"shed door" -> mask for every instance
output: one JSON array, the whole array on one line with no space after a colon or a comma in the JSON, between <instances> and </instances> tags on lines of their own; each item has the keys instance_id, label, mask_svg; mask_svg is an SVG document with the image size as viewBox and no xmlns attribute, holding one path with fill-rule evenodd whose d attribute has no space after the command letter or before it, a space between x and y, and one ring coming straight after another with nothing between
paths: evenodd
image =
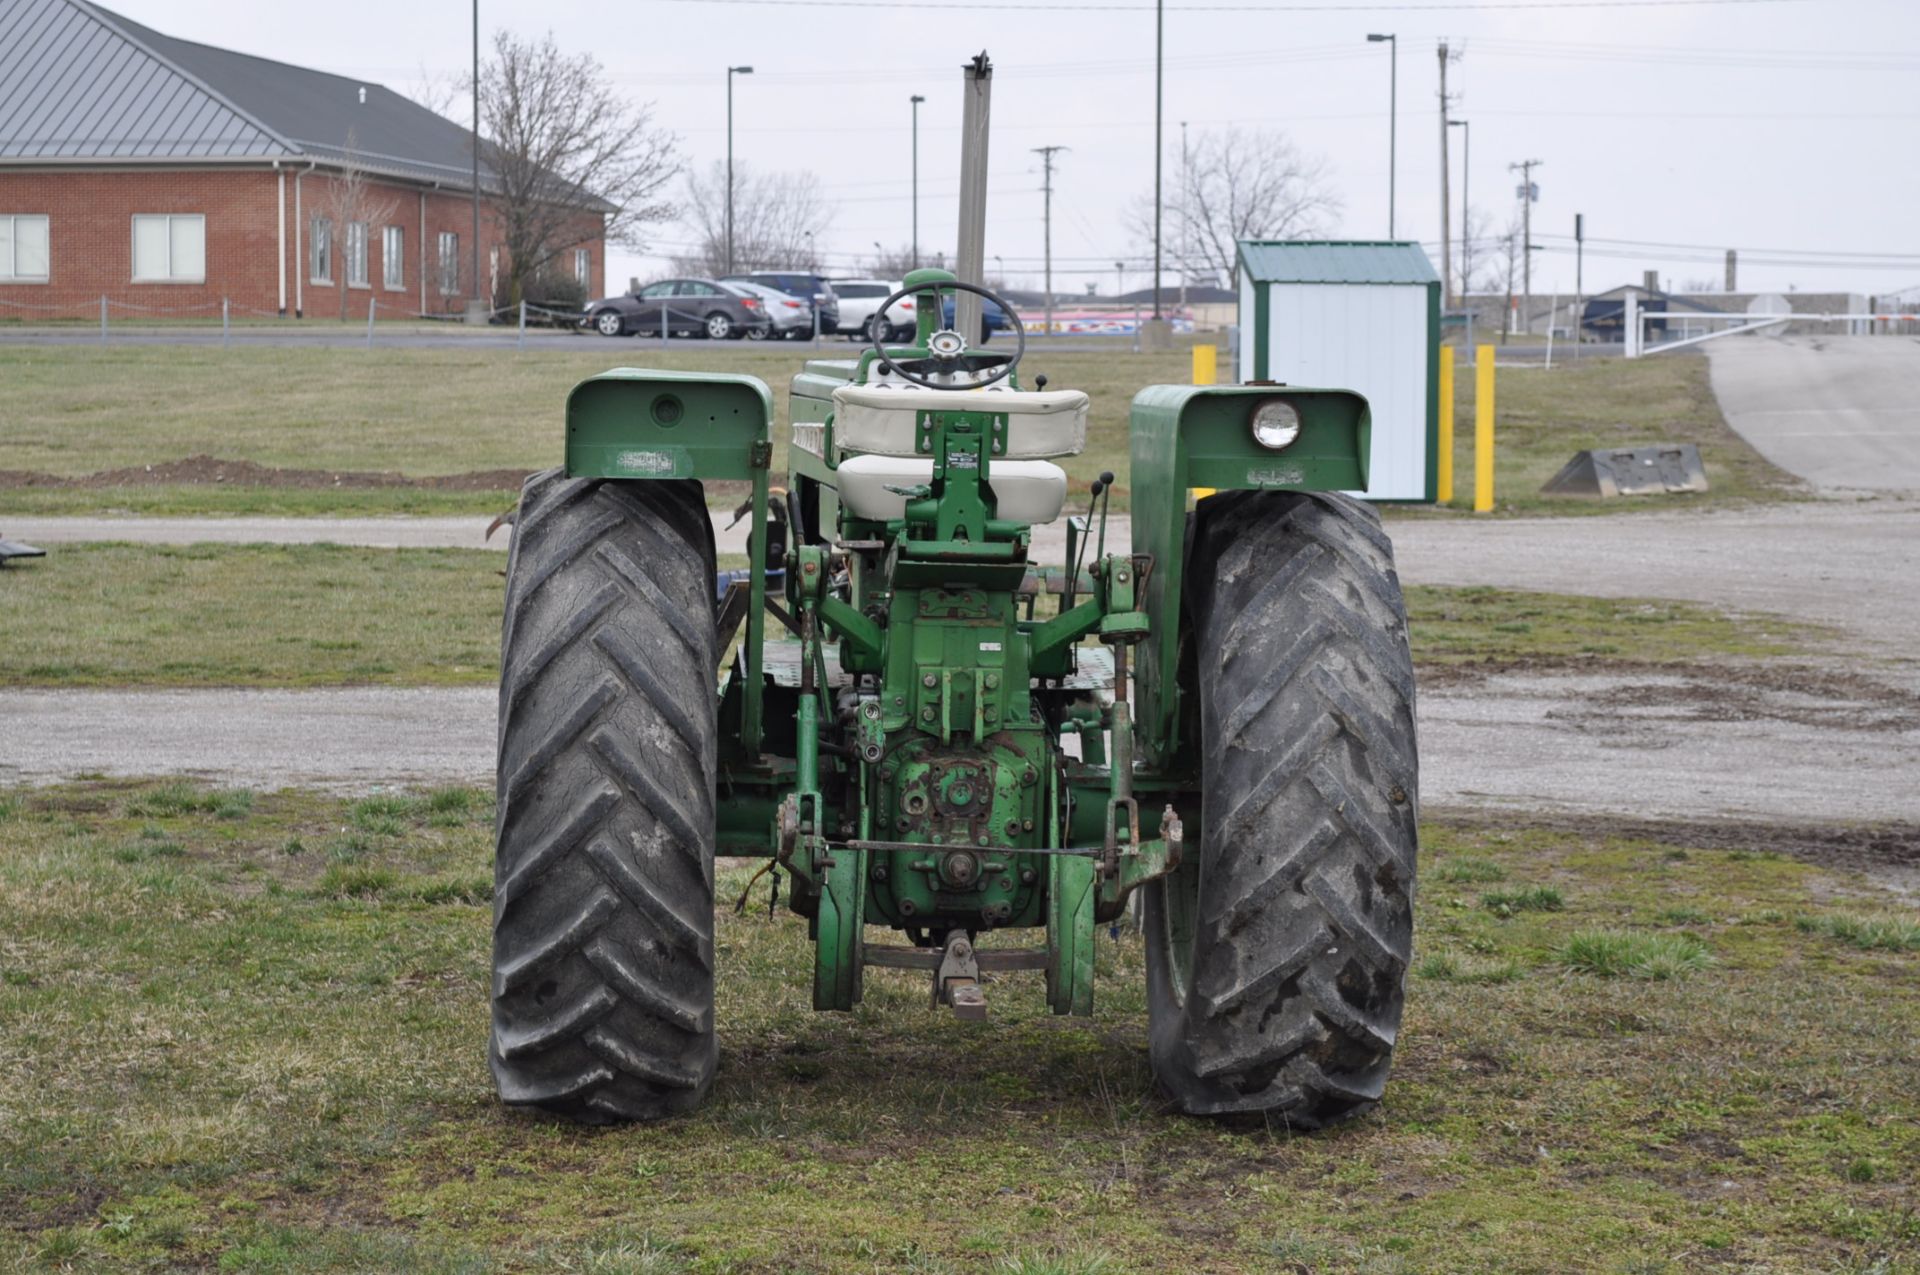
<instances>
[{"instance_id":1,"label":"shed door","mask_svg":"<svg viewBox=\"0 0 1920 1275\"><path fill-rule=\"evenodd\" d=\"M1428 288L1420 285L1311 285L1269 284L1268 377L1291 385L1352 390L1368 398L1372 424L1368 500L1428 500L1430 334Z\"/></svg>"}]
</instances>

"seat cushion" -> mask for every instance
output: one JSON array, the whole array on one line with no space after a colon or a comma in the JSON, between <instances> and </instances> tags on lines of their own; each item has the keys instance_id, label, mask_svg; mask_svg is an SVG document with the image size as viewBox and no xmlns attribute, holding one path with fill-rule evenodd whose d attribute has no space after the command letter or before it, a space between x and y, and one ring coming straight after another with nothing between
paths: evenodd
<instances>
[{"instance_id":1,"label":"seat cushion","mask_svg":"<svg viewBox=\"0 0 1920 1275\"><path fill-rule=\"evenodd\" d=\"M833 389L835 447L841 452L911 457L917 455L919 415L926 412L980 411L1008 414L1008 460L1026 460L1075 455L1084 448L1089 399L1082 390L1016 391L996 388L950 391L883 385L846 385Z\"/></svg>"},{"instance_id":2,"label":"seat cushion","mask_svg":"<svg viewBox=\"0 0 1920 1275\"><path fill-rule=\"evenodd\" d=\"M844 459L837 469L839 498L844 508L856 517L879 521L904 518L906 495L888 488L907 488L932 482L932 460L878 455L858 455ZM1036 526L1058 518L1066 498L1067 477L1061 467L1046 461L992 461L989 470L989 485L996 499L996 517Z\"/></svg>"}]
</instances>

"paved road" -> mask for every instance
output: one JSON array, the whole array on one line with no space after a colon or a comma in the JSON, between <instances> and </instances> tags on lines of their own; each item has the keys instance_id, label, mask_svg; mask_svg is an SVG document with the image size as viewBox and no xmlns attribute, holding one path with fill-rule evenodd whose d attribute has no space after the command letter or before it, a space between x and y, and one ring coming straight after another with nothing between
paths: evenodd
<instances>
[{"instance_id":1,"label":"paved road","mask_svg":"<svg viewBox=\"0 0 1920 1275\"><path fill-rule=\"evenodd\" d=\"M1477 520L1459 516L1401 514L1390 519L1403 579L1409 583L1495 585L1603 596L1646 596L1700 602L1743 611L1769 611L1845 629L1886 654L1907 654L1920 627L1920 589L1887 587L1889 582L1920 580L1920 501L1884 499L1868 501L1821 501L1706 514L1649 513L1604 517ZM506 534L483 541L486 518L79 518L5 517L0 533L41 546L107 538L149 543L329 542L367 546L506 548ZM1057 523L1037 530L1036 553L1046 562L1064 554L1064 531ZM726 515L714 516L721 552L744 553L745 525L725 530ZM1118 517L1109 529L1109 544L1124 552L1131 532L1127 518Z\"/></svg>"},{"instance_id":2,"label":"paved road","mask_svg":"<svg viewBox=\"0 0 1920 1275\"><path fill-rule=\"evenodd\" d=\"M1729 706L1719 685L1696 676L1560 677L1503 674L1480 684L1423 691L1420 703L1423 802L1431 808L1496 806L1665 818L1735 817L1788 822L1831 820L1920 821L1920 717L1869 702L1823 701L1814 710L1794 688L1751 690ZM193 776L209 782L257 787L315 786L347 791L431 783L491 784L497 702L492 688L472 689L116 692L112 691L0 691L0 785L52 781L80 774Z\"/></svg>"},{"instance_id":3,"label":"paved road","mask_svg":"<svg viewBox=\"0 0 1920 1275\"><path fill-rule=\"evenodd\" d=\"M103 343L97 326L30 328L0 328L0 345L80 347L119 346L171 346L252 348L364 348L368 343L364 319L340 325L234 327L224 338L218 326L141 327L110 325L108 340ZM381 349L525 349L531 351L600 352L608 355L610 363L644 361L645 352L663 348L658 335L635 336L621 341L586 333L529 327L523 339L512 325L476 329L453 323L426 328L376 326L372 346ZM1132 350L1131 336L1079 335L1029 339L1034 352L1122 352ZM824 356L846 356L860 347L843 335L825 335L815 348ZM673 350L711 348L714 343L704 338L673 337L665 344ZM776 342L763 348L808 351L810 342ZM997 350L1007 338L1001 336L991 346Z\"/></svg>"},{"instance_id":4,"label":"paved road","mask_svg":"<svg viewBox=\"0 0 1920 1275\"><path fill-rule=\"evenodd\" d=\"M215 782L261 788L311 786L362 791L384 786L460 782L491 783L496 724L496 692L488 688L110 691L0 690L0 783L48 782L79 775L189 775Z\"/></svg>"},{"instance_id":5,"label":"paved road","mask_svg":"<svg viewBox=\"0 0 1920 1275\"><path fill-rule=\"evenodd\" d=\"M328 543L377 548L491 548L504 551L510 537L498 531L490 543L484 539L489 517L129 517L101 516L73 517L15 516L0 514L0 533L12 539L44 547L88 541L123 541L142 544L247 543L292 544Z\"/></svg>"},{"instance_id":6,"label":"paved road","mask_svg":"<svg viewBox=\"0 0 1920 1275\"><path fill-rule=\"evenodd\" d=\"M1768 336L1757 334L1708 342L1713 389L1730 423L1776 465L1825 488L1920 491L1920 338L1888 336Z\"/></svg>"},{"instance_id":7,"label":"paved road","mask_svg":"<svg viewBox=\"0 0 1920 1275\"><path fill-rule=\"evenodd\" d=\"M1390 523L1402 578L1409 583L1504 586L1608 597L1650 597L1700 602L1736 611L1772 612L1837 629L1858 648L1920 672L1913 636L1920 624L1920 548L1920 500L1881 499L1868 501L1819 501L1704 514L1647 514L1581 518L1474 521L1467 518L1423 515L1398 517Z\"/></svg>"}]
</instances>

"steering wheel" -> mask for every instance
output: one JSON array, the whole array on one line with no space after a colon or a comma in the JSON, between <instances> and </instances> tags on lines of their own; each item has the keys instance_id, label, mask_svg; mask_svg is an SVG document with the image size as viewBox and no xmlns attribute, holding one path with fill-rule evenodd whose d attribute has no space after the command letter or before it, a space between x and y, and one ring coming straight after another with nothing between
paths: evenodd
<instances>
[{"instance_id":1,"label":"steering wheel","mask_svg":"<svg viewBox=\"0 0 1920 1275\"><path fill-rule=\"evenodd\" d=\"M882 366L912 383L927 389L958 391L978 389L995 384L1011 375L1024 356L1027 342L1023 324L1009 303L985 287L956 280L931 281L904 287L887 298L875 313L883 317L881 323L873 325L872 346ZM970 292L999 305L1018 339L1016 350L992 376L963 384L938 383L915 374L889 356L884 347L885 315L896 302L915 293L930 291L937 293L945 290ZM968 350L967 342L960 333L950 328L944 328L932 334L928 342L930 358L941 372L948 373L958 369Z\"/></svg>"}]
</instances>

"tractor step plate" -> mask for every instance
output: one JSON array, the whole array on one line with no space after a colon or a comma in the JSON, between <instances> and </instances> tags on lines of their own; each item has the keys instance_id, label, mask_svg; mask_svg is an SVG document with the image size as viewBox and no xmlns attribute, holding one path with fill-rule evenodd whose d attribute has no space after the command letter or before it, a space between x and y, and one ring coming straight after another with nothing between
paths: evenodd
<instances>
[{"instance_id":1,"label":"tractor step plate","mask_svg":"<svg viewBox=\"0 0 1920 1275\"><path fill-rule=\"evenodd\" d=\"M1076 670L1060 682L1062 690L1093 692L1103 705L1111 703L1114 677L1114 660L1111 648L1095 645L1082 645L1074 648ZM796 639L769 639L765 644L762 665L773 686L797 689L801 683L801 643ZM837 644L828 644L824 653L828 683L833 687L849 685L852 678L842 670L837 657Z\"/></svg>"}]
</instances>

